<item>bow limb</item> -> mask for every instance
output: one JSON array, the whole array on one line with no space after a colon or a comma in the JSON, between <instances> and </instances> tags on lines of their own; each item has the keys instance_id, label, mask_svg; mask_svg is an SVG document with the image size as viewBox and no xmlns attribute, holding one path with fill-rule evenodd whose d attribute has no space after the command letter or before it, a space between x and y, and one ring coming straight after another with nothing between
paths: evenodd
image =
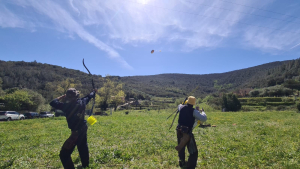
<instances>
[{"instance_id":1,"label":"bow limb","mask_svg":"<svg viewBox=\"0 0 300 169\"><path fill-rule=\"evenodd\" d=\"M86 69L88 71L89 75L92 75L89 70L86 66L84 62L84 58L83 60L83 65ZM95 88L93 78L92 79L92 86L94 90Z\"/></svg>"},{"instance_id":2,"label":"bow limb","mask_svg":"<svg viewBox=\"0 0 300 169\"><path fill-rule=\"evenodd\" d=\"M93 98L94 98L94 99L93 103L89 117L90 116L91 116L93 112L93 110L95 103L95 94ZM86 66L84 62L84 58L83 61L83 65L89 73L89 75L90 75L93 76L92 75L89 70ZM94 82L92 77L92 85L94 91L95 87Z\"/></svg>"},{"instance_id":3,"label":"bow limb","mask_svg":"<svg viewBox=\"0 0 300 169\"><path fill-rule=\"evenodd\" d=\"M83 60L83 64L86 69L89 73L91 75L90 71L89 70L86 66L84 62L84 58Z\"/></svg>"}]
</instances>

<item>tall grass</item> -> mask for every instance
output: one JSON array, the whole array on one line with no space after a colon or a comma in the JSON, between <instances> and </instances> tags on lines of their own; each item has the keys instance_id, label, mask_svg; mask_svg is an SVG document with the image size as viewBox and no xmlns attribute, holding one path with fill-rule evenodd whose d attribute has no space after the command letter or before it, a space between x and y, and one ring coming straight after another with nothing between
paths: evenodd
<instances>
[{"instance_id":1,"label":"tall grass","mask_svg":"<svg viewBox=\"0 0 300 169\"><path fill-rule=\"evenodd\" d=\"M299 168L300 164L300 139L299 135L300 131L299 113L291 112L242 112L232 113L210 112L206 110L208 118L207 122L218 127L200 128L195 129L194 133L199 152L198 164L198 168ZM172 116L169 120L165 120L174 110L149 111L143 110L141 111L131 111L127 116L123 111L119 112L114 112L112 116L96 116L98 122L89 128L88 133L88 139L90 155L90 168L178 168L178 158L175 148L176 144L175 123L171 130L168 129L172 121ZM0 122L0 168L62 168L58 155L63 142L68 138L70 131L67 127L66 120L62 117L50 119L37 119L20 121L4 122ZM72 156L76 166L80 165L79 152L75 150Z\"/></svg>"}]
</instances>

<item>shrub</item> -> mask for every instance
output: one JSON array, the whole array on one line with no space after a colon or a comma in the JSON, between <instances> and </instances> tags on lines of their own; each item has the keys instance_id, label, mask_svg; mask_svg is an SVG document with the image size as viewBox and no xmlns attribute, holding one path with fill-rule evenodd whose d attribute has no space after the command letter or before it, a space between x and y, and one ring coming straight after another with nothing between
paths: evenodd
<instances>
[{"instance_id":1,"label":"shrub","mask_svg":"<svg viewBox=\"0 0 300 169\"><path fill-rule=\"evenodd\" d=\"M277 111L281 111L285 110L285 106L281 105L276 108Z\"/></svg>"},{"instance_id":2,"label":"shrub","mask_svg":"<svg viewBox=\"0 0 300 169\"><path fill-rule=\"evenodd\" d=\"M248 99L249 98L239 98L239 101L242 103L246 103Z\"/></svg>"},{"instance_id":3,"label":"shrub","mask_svg":"<svg viewBox=\"0 0 300 169\"><path fill-rule=\"evenodd\" d=\"M250 90L249 95L252 97L258 97L260 92L260 91L256 89L251 91Z\"/></svg>"},{"instance_id":4,"label":"shrub","mask_svg":"<svg viewBox=\"0 0 300 169\"><path fill-rule=\"evenodd\" d=\"M288 97L282 97L282 101L285 102L294 102L294 98Z\"/></svg>"},{"instance_id":5,"label":"shrub","mask_svg":"<svg viewBox=\"0 0 300 169\"><path fill-rule=\"evenodd\" d=\"M251 97L255 97L262 96L260 97L269 96L288 96L293 94L293 91L291 89L278 85L274 86L273 86L260 89L256 89L249 92L249 94Z\"/></svg>"},{"instance_id":6,"label":"shrub","mask_svg":"<svg viewBox=\"0 0 300 169\"><path fill-rule=\"evenodd\" d=\"M214 108L210 106L205 103L202 103L198 105L200 109L203 108L205 112L212 112L216 110Z\"/></svg>"},{"instance_id":7,"label":"shrub","mask_svg":"<svg viewBox=\"0 0 300 169\"><path fill-rule=\"evenodd\" d=\"M202 101L203 102L208 102L213 99L215 98L211 95L207 95Z\"/></svg>"},{"instance_id":8,"label":"shrub","mask_svg":"<svg viewBox=\"0 0 300 169\"><path fill-rule=\"evenodd\" d=\"M222 100L222 108L226 108L227 111L237 111L241 109L241 105L239 100L237 99L236 95L232 93L227 93L229 94L224 94Z\"/></svg>"},{"instance_id":9,"label":"shrub","mask_svg":"<svg viewBox=\"0 0 300 169\"><path fill-rule=\"evenodd\" d=\"M265 102L281 102L282 100L282 98L280 97L265 97L263 98L267 101Z\"/></svg>"},{"instance_id":10,"label":"shrub","mask_svg":"<svg viewBox=\"0 0 300 169\"><path fill-rule=\"evenodd\" d=\"M300 110L300 103L297 103L297 108L299 112Z\"/></svg>"},{"instance_id":11,"label":"shrub","mask_svg":"<svg viewBox=\"0 0 300 169\"><path fill-rule=\"evenodd\" d=\"M271 105L267 105L266 108L266 110L272 110L272 106Z\"/></svg>"},{"instance_id":12,"label":"shrub","mask_svg":"<svg viewBox=\"0 0 300 169\"><path fill-rule=\"evenodd\" d=\"M265 104L270 105L277 106L284 105L289 106L287 105L292 105L295 103L293 102L268 102Z\"/></svg>"}]
</instances>

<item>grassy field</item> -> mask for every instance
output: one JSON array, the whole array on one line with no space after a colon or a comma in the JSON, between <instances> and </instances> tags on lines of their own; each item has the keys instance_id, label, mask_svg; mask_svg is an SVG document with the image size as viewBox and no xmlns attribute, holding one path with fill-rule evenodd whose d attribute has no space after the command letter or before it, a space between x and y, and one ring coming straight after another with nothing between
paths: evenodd
<instances>
[{"instance_id":1,"label":"grassy field","mask_svg":"<svg viewBox=\"0 0 300 169\"><path fill-rule=\"evenodd\" d=\"M198 128L194 130L195 137L199 152L198 164L198 168L293 168L300 168L300 128L299 113L283 111L277 112L238 112L234 113L226 112L207 112L208 118L207 122L218 127ZM114 112L112 116L96 116L98 122L94 125L89 127L88 134L88 140L90 152L90 168L177 168L178 160L176 150L173 148L176 146L175 123L171 130L168 129L173 119L165 120L174 110L153 111L144 111L132 111L127 115L123 112ZM56 118L26 120L22 121L0 122L0 168L63 168L58 155L63 142L68 138L70 131L67 127L66 120L62 117L54 117ZM75 166L80 166L80 161L78 152L76 148L72 156Z\"/></svg>"}]
</instances>

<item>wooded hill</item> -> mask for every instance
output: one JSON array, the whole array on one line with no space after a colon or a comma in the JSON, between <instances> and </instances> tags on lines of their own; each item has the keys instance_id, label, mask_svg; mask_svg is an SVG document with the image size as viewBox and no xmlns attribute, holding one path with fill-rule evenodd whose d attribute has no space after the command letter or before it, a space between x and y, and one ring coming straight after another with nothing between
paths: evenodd
<instances>
[{"instance_id":1,"label":"wooded hill","mask_svg":"<svg viewBox=\"0 0 300 169\"><path fill-rule=\"evenodd\" d=\"M10 62L0 61L0 77L2 80L2 89L5 90L12 88L25 88L30 89L36 91L41 94L47 101L51 100L56 97L63 94L66 87L67 87L65 83L66 79L72 79L72 83L78 84L76 86L83 94L87 94L92 89L91 80L91 76L85 73L78 70L69 69L58 66L33 62L23 62L25 61L16 62L8 61ZM103 81L104 79L100 76L93 75L94 82L100 87L103 85Z\"/></svg>"},{"instance_id":2,"label":"wooded hill","mask_svg":"<svg viewBox=\"0 0 300 169\"><path fill-rule=\"evenodd\" d=\"M300 59L286 61L269 63L253 67L224 73L199 75L183 74L165 74L146 76L130 76L126 77L110 76L109 78L114 81L124 84L123 88L128 97L147 97L151 96L168 97L184 97L188 95L193 95L197 97L203 97L211 93L236 91L247 88L258 88L272 86L278 84L282 84L285 80L290 79L300 80ZM72 79L73 83L77 84L76 87L84 94L88 93L91 89L91 76L78 70L69 69L58 66L33 62L26 62L22 61L16 62L8 61L10 62L0 61L0 77L3 81L2 85L2 89L5 90L16 87L19 88L27 88L36 91L49 101L58 95L57 87L64 88L62 84L66 79ZM99 75L93 75L95 85L99 88L103 86L105 80L106 79ZM63 88L59 91L63 94Z\"/></svg>"},{"instance_id":3,"label":"wooded hill","mask_svg":"<svg viewBox=\"0 0 300 169\"><path fill-rule=\"evenodd\" d=\"M289 79L300 75L300 60L290 60L292 61L274 62L253 67L229 72L216 74L195 75L187 74L164 74L148 76L136 76L122 77L121 79L125 86L125 90L128 91L132 90L136 92L146 93L152 95L164 97L180 97L192 94L198 97L203 97L209 94L217 92L223 92L236 91L248 88L258 88L271 86L283 83L285 79Z\"/></svg>"}]
</instances>

